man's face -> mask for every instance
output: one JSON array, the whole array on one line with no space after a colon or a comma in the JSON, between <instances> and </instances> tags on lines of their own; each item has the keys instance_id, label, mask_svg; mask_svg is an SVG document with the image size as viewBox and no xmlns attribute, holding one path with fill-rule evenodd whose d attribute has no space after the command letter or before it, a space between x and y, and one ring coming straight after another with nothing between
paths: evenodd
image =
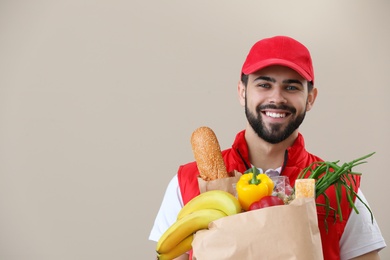
<instances>
[{"instance_id":1,"label":"man's face","mask_svg":"<svg viewBox=\"0 0 390 260\"><path fill-rule=\"evenodd\" d=\"M316 95L308 92L307 81L295 71L287 67L281 66L270 66L249 75L247 87L243 90L243 100L245 107L246 116L249 123L258 136L267 142L274 144L283 141L299 128L305 117L306 111L309 111Z\"/></svg>"}]
</instances>

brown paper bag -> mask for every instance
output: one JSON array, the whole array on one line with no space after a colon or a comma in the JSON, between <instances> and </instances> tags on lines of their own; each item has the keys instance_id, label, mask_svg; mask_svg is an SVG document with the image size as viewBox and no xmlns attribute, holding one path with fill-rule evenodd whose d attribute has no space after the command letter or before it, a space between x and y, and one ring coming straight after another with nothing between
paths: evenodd
<instances>
[{"instance_id":1,"label":"brown paper bag","mask_svg":"<svg viewBox=\"0 0 390 260\"><path fill-rule=\"evenodd\" d=\"M254 259L259 260L263 259L270 260L323 260L321 240L317 222L317 218L315 202L313 198L301 198L295 200L288 205L275 206L247 212L222 218L210 223L208 230L201 230L196 233L192 244L193 250L193 260L252 260Z\"/></svg>"},{"instance_id":2,"label":"brown paper bag","mask_svg":"<svg viewBox=\"0 0 390 260\"><path fill-rule=\"evenodd\" d=\"M235 196L236 194L235 185L241 176L243 174L237 171L234 171L234 176L232 177L223 178L209 181L205 181L199 177L198 180L198 184L200 192L201 193L212 190L221 190L226 191L230 193Z\"/></svg>"}]
</instances>

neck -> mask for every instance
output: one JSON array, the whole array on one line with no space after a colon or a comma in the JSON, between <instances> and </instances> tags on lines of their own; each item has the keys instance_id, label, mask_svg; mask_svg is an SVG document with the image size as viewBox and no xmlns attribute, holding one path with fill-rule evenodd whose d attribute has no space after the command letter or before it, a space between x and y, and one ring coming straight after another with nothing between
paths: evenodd
<instances>
[{"instance_id":1,"label":"neck","mask_svg":"<svg viewBox=\"0 0 390 260\"><path fill-rule=\"evenodd\" d=\"M249 153L249 157L251 164L258 168L262 168L264 171L268 169L275 169L282 166L286 149L291 146L294 142L298 135L298 129L285 140L281 142L276 144L272 144L265 141L258 136L248 124L247 129L246 127L245 137L248 147Z\"/></svg>"}]
</instances>

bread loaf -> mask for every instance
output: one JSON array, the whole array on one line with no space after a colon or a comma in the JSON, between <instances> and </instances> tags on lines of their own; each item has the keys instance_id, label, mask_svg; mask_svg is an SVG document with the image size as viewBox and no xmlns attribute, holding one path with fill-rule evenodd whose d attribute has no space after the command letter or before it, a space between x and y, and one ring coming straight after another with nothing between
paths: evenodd
<instances>
[{"instance_id":1,"label":"bread loaf","mask_svg":"<svg viewBox=\"0 0 390 260\"><path fill-rule=\"evenodd\" d=\"M196 129L192 134L191 139L191 143L193 152L201 178L206 181L215 180L215 179L229 177L226 167L223 160L220 146L217 138L213 130L205 126L203 126Z\"/></svg>"},{"instance_id":2,"label":"bread loaf","mask_svg":"<svg viewBox=\"0 0 390 260\"><path fill-rule=\"evenodd\" d=\"M296 179L295 184L295 198L315 198L315 180L313 179Z\"/></svg>"}]
</instances>

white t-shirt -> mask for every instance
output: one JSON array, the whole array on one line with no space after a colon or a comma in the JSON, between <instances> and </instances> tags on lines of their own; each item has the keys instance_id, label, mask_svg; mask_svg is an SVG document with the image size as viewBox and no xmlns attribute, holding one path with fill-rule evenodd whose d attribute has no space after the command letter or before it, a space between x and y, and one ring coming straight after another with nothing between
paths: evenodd
<instances>
[{"instance_id":1,"label":"white t-shirt","mask_svg":"<svg viewBox=\"0 0 390 260\"><path fill-rule=\"evenodd\" d=\"M346 225L345 230L340 241L341 260L347 260L375 250L379 250L385 248L386 244L375 219L373 225L371 222L371 216L369 212L361 202L357 198L355 205L360 213L358 215L353 209ZM161 235L176 221L177 215L183 206L183 204L177 176L176 174L169 183L149 237L149 240L155 241L157 242ZM361 199L368 205L368 204L361 190L359 189L358 194Z\"/></svg>"}]
</instances>

